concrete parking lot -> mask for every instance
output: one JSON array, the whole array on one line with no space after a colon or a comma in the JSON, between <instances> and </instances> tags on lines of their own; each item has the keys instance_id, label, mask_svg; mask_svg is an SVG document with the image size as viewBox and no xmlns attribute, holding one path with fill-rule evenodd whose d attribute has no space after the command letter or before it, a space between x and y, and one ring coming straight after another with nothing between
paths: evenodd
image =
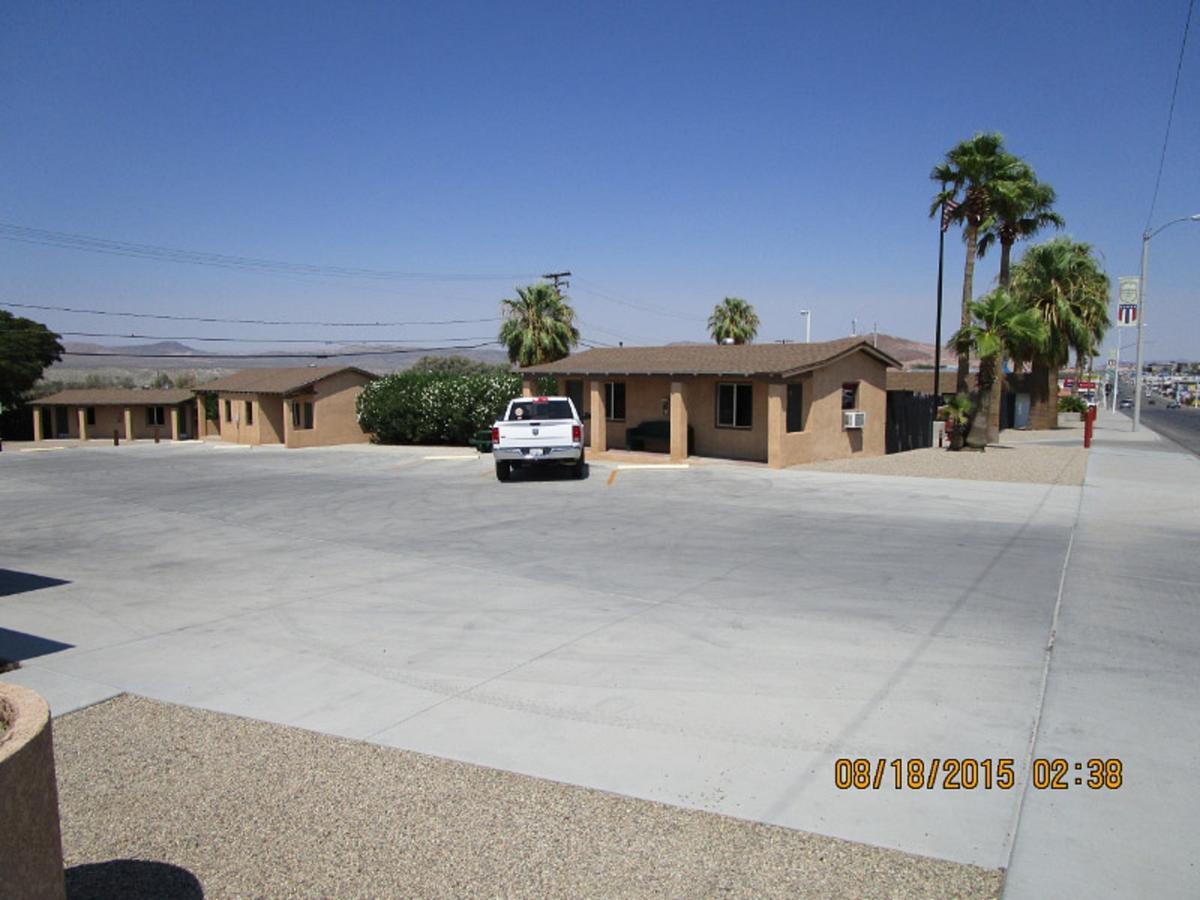
<instances>
[{"instance_id":1,"label":"concrete parking lot","mask_svg":"<svg viewBox=\"0 0 1200 900\"><path fill-rule=\"evenodd\" d=\"M497 484L488 458L425 459L461 452L372 447L304 451L139 444L2 455L0 567L23 574L22 591L3 598L5 642L52 641L12 677L45 693L57 714L123 691L994 868L1006 864L1016 791L839 791L833 785L836 758L1025 757L1040 691L1045 645L1079 488L772 471L747 465L611 472L596 465L586 481L549 476Z\"/></svg>"}]
</instances>

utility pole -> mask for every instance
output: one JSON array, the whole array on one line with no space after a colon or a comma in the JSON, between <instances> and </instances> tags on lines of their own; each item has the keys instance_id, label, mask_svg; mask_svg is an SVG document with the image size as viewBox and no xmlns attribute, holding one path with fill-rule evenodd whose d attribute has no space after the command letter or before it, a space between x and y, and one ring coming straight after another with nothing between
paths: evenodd
<instances>
[{"instance_id":1,"label":"utility pole","mask_svg":"<svg viewBox=\"0 0 1200 900\"><path fill-rule=\"evenodd\" d=\"M552 281L556 292L561 296L563 288L568 288L570 283L567 279L573 274L569 271L562 271L564 272L545 273L541 277Z\"/></svg>"},{"instance_id":2,"label":"utility pole","mask_svg":"<svg viewBox=\"0 0 1200 900\"><path fill-rule=\"evenodd\" d=\"M811 343L811 311L806 309L799 312L805 318L805 343Z\"/></svg>"}]
</instances>

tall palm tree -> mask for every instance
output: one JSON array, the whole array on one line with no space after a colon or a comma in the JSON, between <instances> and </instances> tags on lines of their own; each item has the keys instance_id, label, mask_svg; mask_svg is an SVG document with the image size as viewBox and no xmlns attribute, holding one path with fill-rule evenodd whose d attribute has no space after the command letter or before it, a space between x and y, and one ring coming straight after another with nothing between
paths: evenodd
<instances>
[{"instance_id":1,"label":"tall palm tree","mask_svg":"<svg viewBox=\"0 0 1200 900\"><path fill-rule=\"evenodd\" d=\"M1018 301L1038 314L1046 326L1045 342L1038 351L1030 355L1034 388L1031 400L1031 423L1034 428L1051 428L1057 423L1057 377L1059 369L1066 364L1072 351L1081 354L1093 353L1110 324L1107 308L1110 289L1109 279L1094 256L1090 245L1064 237L1030 247L1012 270L1011 289Z\"/></svg>"},{"instance_id":2,"label":"tall palm tree","mask_svg":"<svg viewBox=\"0 0 1200 900\"><path fill-rule=\"evenodd\" d=\"M986 131L958 144L946 153L945 160L933 168L929 178L942 186L930 206L930 217L938 215L946 201L956 204L949 216L950 222L962 225L967 249L962 292L961 323L964 327L970 323L969 307L973 297L973 279L979 233L982 226L992 215L993 195L997 184L1014 177L1021 161L1004 149L1002 134ZM956 392L968 392L969 356L959 354Z\"/></svg>"},{"instance_id":3,"label":"tall palm tree","mask_svg":"<svg viewBox=\"0 0 1200 900\"><path fill-rule=\"evenodd\" d=\"M994 245L999 244L1000 252L999 287L1009 287L1011 250L1016 241L1031 238L1046 227L1062 228L1065 224L1063 217L1052 209L1057 195L1050 185L1039 181L1031 166L1022 162L1013 169L1010 177L992 183L991 202L992 214L980 227L977 255L981 260ZM1000 411L1003 393L1003 379L997 378L993 384L988 429L989 441L994 442L999 439Z\"/></svg>"},{"instance_id":4,"label":"tall palm tree","mask_svg":"<svg viewBox=\"0 0 1200 900\"><path fill-rule=\"evenodd\" d=\"M506 345L510 361L525 366L552 362L567 356L580 339L580 332L574 323L575 313L564 297L550 284L540 283L516 289L517 299L503 299L501 305L503 320L499 334L499 341Z\"/></svg>"},{"instance_id":5,"label":"tall palm tree","mask_svg":"<svg viewBox=\"0 0 1200 900\"><path fill-rule=\"evenodd\" d=\"M1021 305L1005 288L998 288L970 306L971 320L952 337L951 342L959 353L977 355L980 361L978 377L979 387L979 402L966 437L966 445L982 451L992 438L989 429L992 387L996 380L1000 361L1007 356L1022 356L1036 351L1044 342L1045 324L1035 310Z\"/></svg>"},{"instance_id":6,"label":"tall palm tree","mask_svg":"<svg viewBox=\"0 0 1200 900\"><path fill-rule=\"evenodd\" d=\"M1065 226L1065 219L1052 209L1057 196L1052 186L1038 180L1032 168L1022 161L1012 172L1009 178L995 182L992 186L991 216L981 225L977 251L978 257L982 259L993 245L999 244L1001 253L998 283L1000 287L1008 287L1010 280L1010 260L1012 248L1016 241L1031 238L1048 226L1060 229Z\"/></svg>"},{"instance_id":7,"label":"tall palm tree","mask_svg":"<svg viewBox=\"0 0 1200 900\"><path fill-rule=\"evenodd\" d=\"M760 321L753 308L745 299L731 297L726 297L721 304L716 306L708 320L708 327L715 342L719 344L731 341L736 344L750 343L756 336Z\"/></svg>"}]
</instances>

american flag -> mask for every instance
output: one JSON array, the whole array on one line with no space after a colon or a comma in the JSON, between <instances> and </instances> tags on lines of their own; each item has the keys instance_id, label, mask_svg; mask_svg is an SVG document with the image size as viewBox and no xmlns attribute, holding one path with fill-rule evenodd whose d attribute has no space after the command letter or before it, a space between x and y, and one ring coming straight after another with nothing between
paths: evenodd
<instances>
[{"instance_id":1,"label":"american flag","mask_svg":"<svg viewBox=\"0 0 1200 900\"><path fill-rule=\"evenodd\" d=\"M941 223L941 230L943 233L947 231L950 225L951 217L954 211L959 207L959 203L951 199L946 199L943 204Z\"/></svg>"}]
</instances>

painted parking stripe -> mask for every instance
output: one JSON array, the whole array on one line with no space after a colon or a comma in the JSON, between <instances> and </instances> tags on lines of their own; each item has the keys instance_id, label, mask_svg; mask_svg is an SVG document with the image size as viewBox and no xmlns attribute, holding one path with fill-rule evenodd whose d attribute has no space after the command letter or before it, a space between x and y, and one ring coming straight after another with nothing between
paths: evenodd
<instances>
[{"instance_id":1,"label":"painted parking stripe","mask_svg":"<svg viewBox=\"0 0 1200 900\"><path fill-rule=\"evenodd\" d=\"M479 458L478 454L469 456L460 454L458 455L431 455L422 457L425 460L474 460Z\"/></svg>"}]
</instances>

